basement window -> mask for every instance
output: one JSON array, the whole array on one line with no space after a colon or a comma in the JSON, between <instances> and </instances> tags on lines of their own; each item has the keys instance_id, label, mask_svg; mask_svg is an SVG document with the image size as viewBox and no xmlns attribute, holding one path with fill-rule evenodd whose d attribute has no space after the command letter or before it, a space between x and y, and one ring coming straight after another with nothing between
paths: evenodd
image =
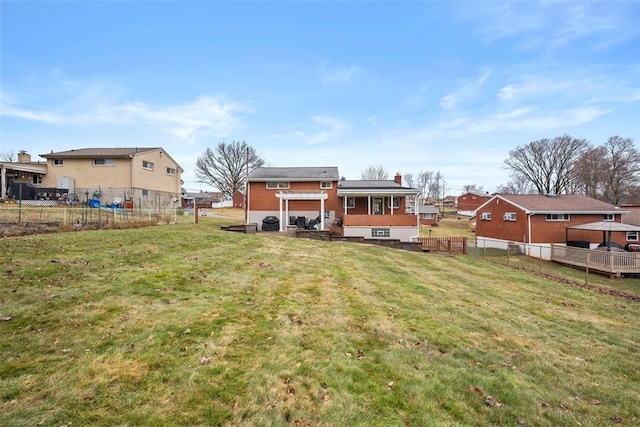
<instances>
[{"instance_id":1,"label":"basement window","mask_svg":"<svg viewBox=\"0 0 640 427\"><path fill-rule=\"evenodd\" d=\"M371 237L374 238L386 238L390 237L390 229L388 228L372 228L372 232Z\"/></svg>"}]
</instances>

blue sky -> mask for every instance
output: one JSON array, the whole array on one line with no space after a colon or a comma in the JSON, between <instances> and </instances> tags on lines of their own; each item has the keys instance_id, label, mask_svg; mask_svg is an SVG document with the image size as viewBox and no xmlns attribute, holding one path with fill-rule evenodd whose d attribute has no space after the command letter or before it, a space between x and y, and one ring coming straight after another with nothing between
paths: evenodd
<instances>
[{"instance_id":1,"label":"blue sky","mask_svg":"<svg viewBox=\"0 0 640 427\"><path fill-rule=\"evenodd\" d=\"M381 1L253 2L187 1L183 2L153 1L1 1L0 6L0 151L26 150L34 155L83 147L163 147L184 169L185 189L207 189L197 182L193 171L197 156L222 141L245 140L272 166L337 166L346 179L357 179L368 165L381 165L392 174L438 169L444 175L449 194L461 194L463 185L474 184L491 192L509 180L503 163L513 148L539 139L567 134L601 144L614 134L640 142L640 2L636 1Z\"/></svg>"}]
</instances>

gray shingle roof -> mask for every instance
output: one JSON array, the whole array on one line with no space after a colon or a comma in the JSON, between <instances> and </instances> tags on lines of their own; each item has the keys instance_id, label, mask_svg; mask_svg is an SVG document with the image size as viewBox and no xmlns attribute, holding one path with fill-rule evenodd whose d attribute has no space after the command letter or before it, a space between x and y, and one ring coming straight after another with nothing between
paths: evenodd
<instances>
[{"instance_id":1,"label":"gray shingle roof","mask_svg":"<svg viewBox=\"0 0 640 427\"><path fill-rule=\"evenodd\" d=\"M552 196L532 194L525 195L503 194L495 195L501 198L523 208L527 211L534 213L540 213L559 212L568 213L572 212L623 213L623 211L608 203L604 202L582 195L556 195Z\"/></svg>"},{"instance_id":2,"label":"gray shingle roof","mask_svg":"<svg viewBox=\"0 0 640 427\"><path fill-rule=\"evenodd\" d=\"M338 167L259 167L249 174L248 181L272 181L276 180L297 181L339 181Z\"/></svg>"},{"instance_id":3,"label":"gray shingle roof","mask_svg":"<svg viewBox=\"0 0 640 427\"><path fill-rule=\"evenodd\" d=\"M45 154L41 154L40 157L47 158L85 158L89 157L93 158L100 157L126 157L130 155L148 151L162 149L159 147L134 147L132 148L84 148L58 152L53 152Z\"/></svg>"},{"instance_id":4,"label":"gray shingle roof","mask_svg":"<svg viewBox=\"0 0 640 427\"><path fill-rule=\"evenodd\" d=\"M339 188L342 189L406 189L409 187L404 187L393 180L344 180L339 182Z\"/></svg>"}]
</instances>

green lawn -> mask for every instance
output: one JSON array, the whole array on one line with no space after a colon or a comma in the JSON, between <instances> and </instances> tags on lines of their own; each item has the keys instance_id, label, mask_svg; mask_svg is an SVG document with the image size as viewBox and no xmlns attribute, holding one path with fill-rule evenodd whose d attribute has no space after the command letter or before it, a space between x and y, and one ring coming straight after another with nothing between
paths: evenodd
<instances>
[{"instance_id":1,"label":"green lawn","mask_svg":"<svg viewBox=\"0 0 640 427\"><path fill-rule=\"evenodd\" d=\"M492 425L569 426L640 425L640 303L574 286L480 257L423 254L366 245L296 239L270 234L245 235L218 230L222 219L204 218L198 223L124 230L74 232L0 239L0 426L168 425L281 426L405 426ZM625 292L640 296L640 280L624 279ZM595 285L614 287L621 281L589 276ZM580 279L579 271L560 269L560 273Z\"/></svg>"}]
</instances>

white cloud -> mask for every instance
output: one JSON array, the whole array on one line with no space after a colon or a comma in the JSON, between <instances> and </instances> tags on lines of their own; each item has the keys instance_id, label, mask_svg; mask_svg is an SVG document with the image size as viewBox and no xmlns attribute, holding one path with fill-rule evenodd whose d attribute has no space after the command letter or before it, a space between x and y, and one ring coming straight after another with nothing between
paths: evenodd
<instances>
[{"instance_id":1,"label":"white cloud","mask_svg":"<svg viewBox=\"0 0 640 427\"><path fill-rule=\"evenodd\" d=\"M481 93L481 89L493 72L489 69L484 69L479 77L474 80L464 80L456 90L442 98L440 102L440 106L445 109L452 109L457 107L461 103L470 99L478 97Z\"/></svg>"},{"instance_id":2,"label":"white cloud","mask_svg":"<svg viewBox=\"0 0 640 427\"><path fill-rule=\"evenodd\" d=\"M359 76L364 76L364 70L357 65L353 64L348 66L334 67L328 67L325 63L321 70L321 78L324 83L333 84L344 84L352 81Z\"/></svg>"},{"instance_id":3,"label":"white cloud","mask_svg":"<svg viewBox=\"0 0 640 427\"><path fill-rule=\"evenodd\" d=\"M238 125L238 115L248 109L243 104L213 97L202 97L193 101L181 104L153 106L143 102L135 102L108 104L99 104L88 107L75 105L42 110L31 107L25 108L3 101L0 105L0 115L26 120L61 126L80 126L95 125L100 123L121 126L143 123L154 126L172 134L183 140L191 142L201 133L207 134L212 133L224 137Z\"/></svg>"},{"instance_id":4,"label":"white cloud","mask_svg":"<svg viewBox=\"0 0 640 427\"><path fill-rule=\"evenodd\" d=\"M294 130L290 132L292 136L301 140L310 145L314 145L333 141L345 131L349 126L341 119L327 115L317 115L311 117L311 119L318 129L314 131L310 131Z\"/></svg>"}]
</instances>

